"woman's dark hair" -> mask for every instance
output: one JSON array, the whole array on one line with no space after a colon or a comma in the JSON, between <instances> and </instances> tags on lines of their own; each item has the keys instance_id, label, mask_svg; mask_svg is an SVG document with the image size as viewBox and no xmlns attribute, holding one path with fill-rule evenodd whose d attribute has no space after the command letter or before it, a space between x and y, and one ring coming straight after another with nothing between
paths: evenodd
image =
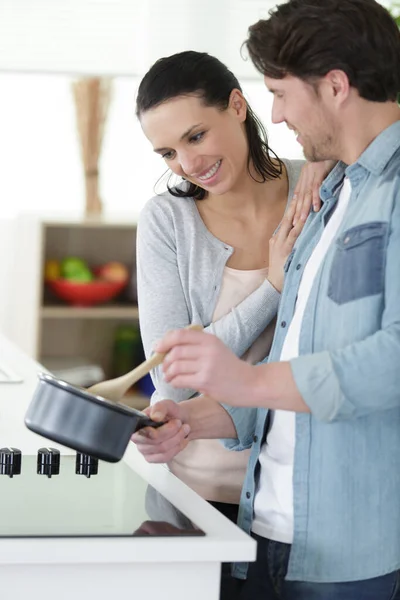
<instances>
[{"instance_id":1,"label":"woman's dark hair","mask_svg":"<svg viewBox=\"0 0 400 600\"><path fill-rule=\"evenodd\" d=\"M159 59L150 69L141 81L138 91L136 103L136 114L139 118L145 112L157 106L170 99L180 96L195 95L207 106L213 106L223 111L228 107L230 95L234 88L242 91L239 82L230 70L216 58L206 53L191 51L185 51L171 56ZM245 122L245 128L248 142L249 152L247 165L250 175L250 163L260 178L260 183L280 176L282 172L282 164L273 151L269 148L265 129L258 118L247 103L247 116ZM186 186L172 187L167 184L168 189L173 196L203 199L208 195L203 188L188 181ZM272 160L270 154L276 158L277 163Z\"/></svg>"},{"instance_id":2,"label":"woman's dark hair","mask_svg":"<svg viewBox=\"0 0 400 600\"><path fill-rule=\"evenodd\" d=\"M245 45L255 66L262 74L280 80L288 74L312 83L332 70L336 69L344 71L347 75L351 86L357 89L362 98L375 102L395 101L400 90L400 32L394 20L386 9L374 0L291 0L269 11L270 19L261 20L249 28L249 34Z\"/></svg>"}]
</instances>

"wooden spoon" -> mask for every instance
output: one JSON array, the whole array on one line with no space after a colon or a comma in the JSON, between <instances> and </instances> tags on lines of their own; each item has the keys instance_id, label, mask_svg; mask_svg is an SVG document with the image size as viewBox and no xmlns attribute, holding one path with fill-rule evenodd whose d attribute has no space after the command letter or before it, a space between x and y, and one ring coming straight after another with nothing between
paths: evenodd
<instances>
[{"instance_id":1,"label":"wooden spoon","mask_svg":"<svg viewBox=\"0 0 400 600\"><path fill-rule=\"evenodd\" d=\"M119 402L130 387L154 368L162 363L166 353L154 353L151 357L129 372L122 376L97 383L87 389L88 392L97 396L100 396L110 401ZM196 325L192 324L185 328L188 329L201 330L204 328L200 325Z\"/></svg>"}]
</instances>

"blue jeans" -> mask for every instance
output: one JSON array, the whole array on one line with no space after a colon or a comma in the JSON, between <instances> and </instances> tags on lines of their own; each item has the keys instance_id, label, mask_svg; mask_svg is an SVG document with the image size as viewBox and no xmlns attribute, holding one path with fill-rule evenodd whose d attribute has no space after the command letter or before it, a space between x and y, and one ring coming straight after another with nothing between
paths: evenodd
<instances>
[{"instance_id":1,"label":"blue jeans","mask_svg":"<svg viewBox=\"0 0 400 600\"><path fill-rule=\"evenodd\" d=\"M314 583L285 581L290 549L290 545L272 541L253 534L258 544L257 553L257 559L256 563L250 563L247 580L241 583L240 600L400 600L400 575L397 571L377 578L361 581L338 583Z\"/></svg>"}]
</instances>

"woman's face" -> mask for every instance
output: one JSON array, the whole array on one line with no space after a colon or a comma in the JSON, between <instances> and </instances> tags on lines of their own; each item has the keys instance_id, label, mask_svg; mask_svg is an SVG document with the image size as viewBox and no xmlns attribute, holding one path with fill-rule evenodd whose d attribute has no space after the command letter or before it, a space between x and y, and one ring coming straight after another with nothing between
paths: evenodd
<instances>
[{"instance_id":1,"label":"woman's face","mask_svg":"<svg viewBox=\"0 0 400 600\"><path fill-rule=\"evenodd\" d=\"M245 175L247 167L248 147L244 124L246 117L246 103L240 91L233 89L227 109L222 111L215 107L206 107L197 96L180 96L167 101L158 106L143 113L140 118L142 129L153 146L155 152L161 155L170 169L176 174L214 194L221 195L234 189L240 179Z\"/></svg>"}]
</instances>

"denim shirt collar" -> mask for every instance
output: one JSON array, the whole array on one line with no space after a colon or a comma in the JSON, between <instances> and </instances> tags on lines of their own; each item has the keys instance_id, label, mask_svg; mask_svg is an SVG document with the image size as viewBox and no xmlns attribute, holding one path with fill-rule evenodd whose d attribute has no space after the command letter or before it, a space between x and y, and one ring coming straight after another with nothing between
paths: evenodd
<instances>
[{"instance_id":1,"label":"denim shirt collar","mask_svg":"<svg viewBox=\"0 0 400 600\"><path fill-rule=\"evenodd\" d=\"M398 121L393 124L381 132L371 143L362 154L355 164L359 164L370 172L377 176L381 175L383 171L394 154L400 147L400 121Z\"/></svg>"},{"instance_id":2,"label":"denim shirt collar","mask_svg":"<svg viewBox=\"0 0 400 600\"><path fill-rule=\"evenodd\" d=\"M379 176L395 153L400 147L400 121L397 121L381 132L369 145L354 164L349 166L340 160L322 184L320 191L320 195L323 202L334 196L335 192L346 174L350 179L357 178L360 170L367 171Z\"/></svg>"}]
</instances>

